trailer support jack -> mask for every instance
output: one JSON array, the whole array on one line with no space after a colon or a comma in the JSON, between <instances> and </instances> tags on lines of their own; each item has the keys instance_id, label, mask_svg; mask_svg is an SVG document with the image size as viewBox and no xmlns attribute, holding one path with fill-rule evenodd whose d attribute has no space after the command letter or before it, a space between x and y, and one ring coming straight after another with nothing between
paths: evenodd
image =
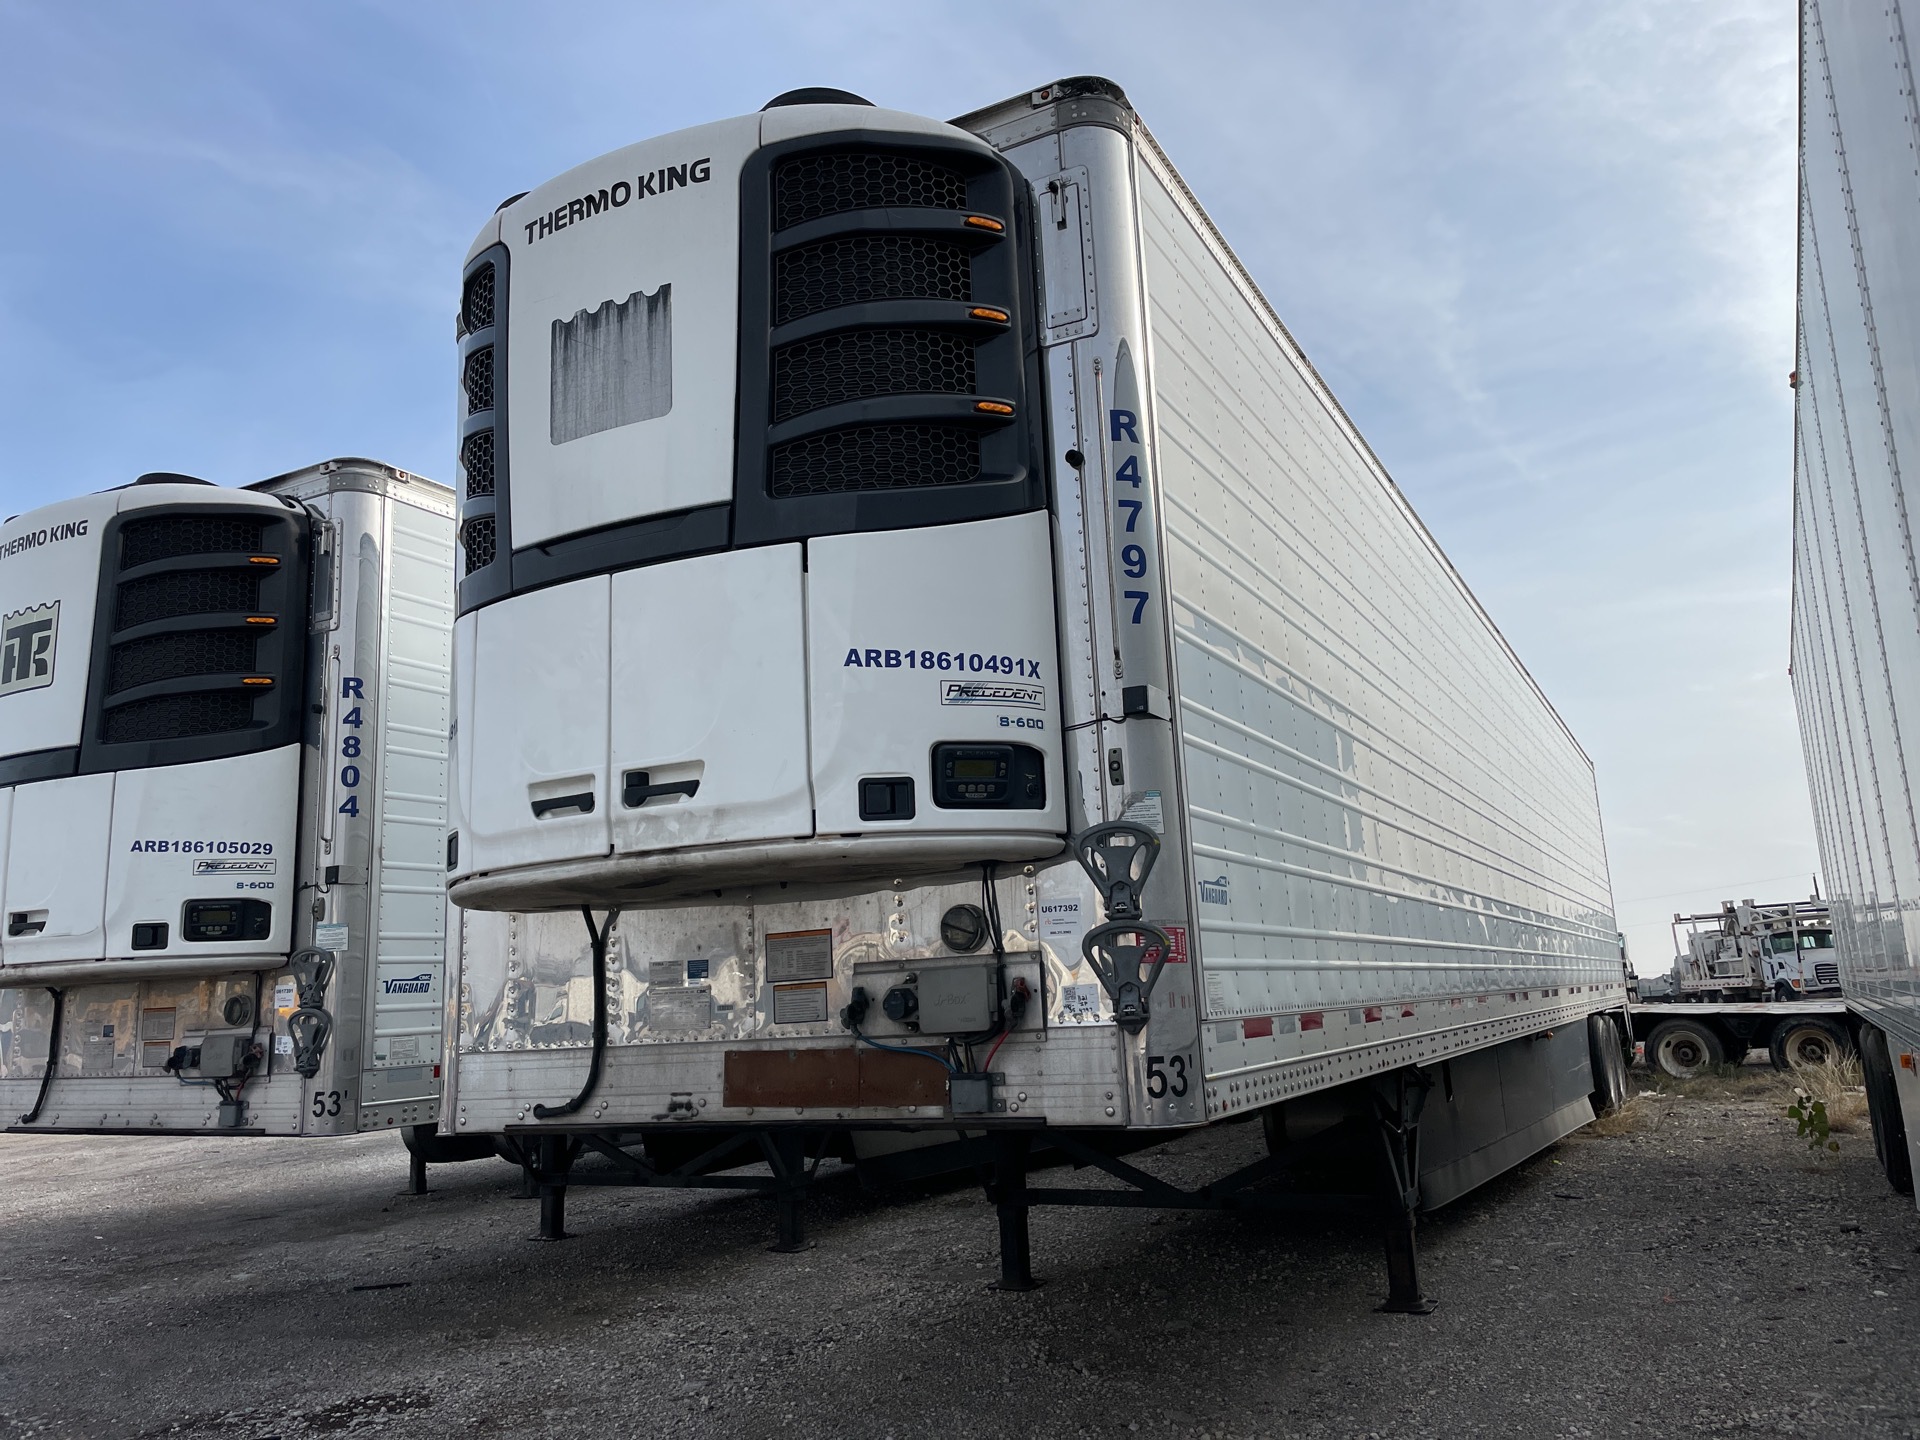
<instances>
[{"instance_id":1,"label":"trailer support jack","mask_svg":"<svg viewBox=\"0 0 1920 1440\"><path fill-rule=\"evenodd\" d=\"M1390 1294L1379 1312L1422 1315L1431 1313L1436 1305L1422 1294L1419 1281L1415 1235L1416 1213L1419 1202L1418 1127L1420 1114L1432 1082L1417 1070L1404 1070L1377 1083L1374 1092L1375 1115L1381 1147L1382 1175L1385 1192L1384 1234Z\"/></svg>"},{"instance_id":2,"label":"trailer support jack","mask_svg":"<svg viewBox=\"0 0 1920 1440\"><path fill-rule=\"evenodd\" d=\"M1039 1283L1032 1274L1029 1226L1029 1196L1027 1174L1032 1137L1027 1132L1003 1132L995 1136L991 1197L995 1203L999 1228L1000 1277L994 1288L1006 1292L1025 1292L1036 1288Z\"/></svg>"},{"instance_id":3,"label":"trailer support jack","mask_svg":"<svg viewBox=\"0 0 1920 1440\"><path fill-rule=\"evenodd\" d=\"M562 1136L546 1135L537 1138L540 1211L539 1240L558 1241L567 1238L565 1226L565 1203L569 1174L581 1148L578 1140Z\"/></svg>"}]
</instances>

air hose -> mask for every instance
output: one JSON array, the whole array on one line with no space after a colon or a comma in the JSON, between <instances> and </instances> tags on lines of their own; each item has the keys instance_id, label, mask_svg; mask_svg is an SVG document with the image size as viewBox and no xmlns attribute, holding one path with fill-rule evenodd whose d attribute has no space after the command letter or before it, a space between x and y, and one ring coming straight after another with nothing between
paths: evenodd
<instances>
[{"instance_id":1,"label":"air hose","mask_svg":"<svg viewBox=\"0 0 1920 1440\"><path fill-rule=\"evenodd\" d=\"M590 938L593 993L592 1044L589 1068L582 1087L574 1097L559 1106L535 1105L532 1112L535 1118L544 1120L564 1117L580 1110L597 1088L602 1071L608 1026L606 995L606 954L610 933L620 914L617 908L609 911L604 926L596 928L591 909L583 907L582 912Z\"/></svg>"}]
</instances>

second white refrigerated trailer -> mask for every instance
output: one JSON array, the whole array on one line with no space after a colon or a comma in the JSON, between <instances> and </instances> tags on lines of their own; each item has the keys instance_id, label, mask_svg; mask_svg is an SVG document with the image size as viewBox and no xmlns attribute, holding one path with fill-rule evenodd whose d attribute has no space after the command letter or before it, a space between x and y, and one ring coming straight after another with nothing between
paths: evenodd
<instances>
[{"instance_id":1,"label":"second white refrigerated trailer","mask_svg":"<svg viewBox=\"0 0 1920 1440\"><path fill-rule=\"evenodd\" d=\"M995 1163L1006 1284L1024 1284L1029 1203L1306 1204L1249 1185L1342 1136L1386 1158L1395 1301L1412 1306L1411 1210L1444 1203L1584 1123L1621 1088L1623 984L1592 765L1117 88L1068 80L946 124L820 90L602 156L501 207L464 268L461 541L450 893L463 913L445 1130L527 1143L557 1234L566 1183L683 1183L764 1156L790 1203L809 1154L877 1155L959 1131ZM1118 1156L1193 1128L1259 1115L1275 1154L1208 1192L1174 1192ZM1029 1190L1025 1157L1038 1144L1104 1168L1128 1190ZM609 1167L569 1172L584 1147Z\"/></svg>"},{"instance_id":2,"label":"second white refrigerated trailer","mask_svg":"<svg viewBox=\"0 0 1920 1440\"><path fill-rule=\"evenodd\" d=\"M166 473L40 507L0 525L0 1091L0 1128L19 1132L317 1136L398 1128L420 1157L490 1149L434 1141L441 1089L445 908L441 867L447 790L454 507L447 487L370 460L343 457L237 489Z\"/></svg>"}]
</instances>

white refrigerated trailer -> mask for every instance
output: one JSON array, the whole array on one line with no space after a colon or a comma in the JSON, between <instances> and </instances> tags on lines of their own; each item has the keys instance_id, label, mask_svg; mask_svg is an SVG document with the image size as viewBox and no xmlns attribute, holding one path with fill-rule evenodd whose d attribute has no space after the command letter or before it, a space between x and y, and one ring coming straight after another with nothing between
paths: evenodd
<instances>
[{"instance_id":1,"label":"white refrigerated trailer","mask_svg":"<svg viewBox=\"0 0 1920 1440\"><path fill-rule=\"evenodd\" d=\"M501 207L464 267L461 541L451 887L463 928L445 1130L526 1143L556 1236L567 1183L755 1183L708 1171L768 1159L788 1244L805 1160L831 1149L863 1158L960 1131L994 1165L1005 1284L1026 1284L1030 1203L1305 1204L1249 1185L1342 1136L1387 1157L1394 1302L1417 1307L1410 1238L1414 1205L1440 1205L1581 1125L1621 1087L1623 981L1591 764L1115 86L1081 78L943 124L820 90L602 156ZM1199 1126L1261 1116L1274 1155L1206 1192L1174 1191L1118 1156ZM1107 1170L1127 1190L1029 1190L1024 1177L1035 1144ZM609 1163L569 1172L583 1148Z\"/></svg>"},{"instance_id":2,"label":"white refrigerated trailer","mask_svg":"<svg viewBox=\"0 0 1920 1440\"><path fill-rule=\"evenodd\" d=\"M40 1132L326 1134L432 1126L438 1117L444 1002L444 842L454 541L452 496L446 487L371 461L340 458L236 490L168 473L34 510L0 527L0 1065L0 1115L9 1129Z\"/></svg>"},{"instance_id":3,"label":"white refrigerated trailer","mask_svg":"<svg viewBox=\"0 0 1920 1440\"><path fill-rule=\"evenodd\" d=\"M1919 214L1914 205L1915 84L1901 0L1867 7L1802 0L1798 325L1796 338L1792 678L1845 998L1856 1015L1877 1151L1894 1189L1911 1194L1920 1145L1920 816L1914 793L1916 745L1920 745L1920 587L1910 515L1920 507L1920 413L1912 383L1920 368Z\"/></svg>"}]
</instances>

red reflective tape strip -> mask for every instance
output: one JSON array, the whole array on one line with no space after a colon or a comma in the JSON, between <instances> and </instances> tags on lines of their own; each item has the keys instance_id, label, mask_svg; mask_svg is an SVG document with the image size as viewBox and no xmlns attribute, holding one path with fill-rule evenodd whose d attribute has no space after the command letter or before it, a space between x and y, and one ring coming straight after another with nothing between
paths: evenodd
<instances>
[{"instance_id":1,"label":"red reflective tape strip","mask_svg":"<svg viewBox=\"0 0 1920 1440\"><path fill-rule=\"evenodd\" d=\"M1307 1012L1300 1015L1300 1027L1302 1031L1324 1029L1324 1014L1320 1012Z\"/></svg>"},{"instance_id":2,"label":"red reflective tape strip","mask_svg":"<svg viewBox=\"0 0 1920 1440\"><path fill-rule=\"evenodd\" d=\"M1274 1023L1272 1017L1256 1017L1243 1020L1243 1034L1246 1039L1269 1037L1274 1033Z\"/></svg>"},{"instance_id":3,"label":"red reflective tape strip","mask_svg":"<svg viewBox=\"0 0 1920 1440\"><path fill-rule=\"evenodd\" d=\"M1382 1020L1382 1012L1381 1007L1375 1006L1364 1007L1363 1013L1364 1021L1368 1023L1378 1022Z\"/></svg>"}]
</instances>

